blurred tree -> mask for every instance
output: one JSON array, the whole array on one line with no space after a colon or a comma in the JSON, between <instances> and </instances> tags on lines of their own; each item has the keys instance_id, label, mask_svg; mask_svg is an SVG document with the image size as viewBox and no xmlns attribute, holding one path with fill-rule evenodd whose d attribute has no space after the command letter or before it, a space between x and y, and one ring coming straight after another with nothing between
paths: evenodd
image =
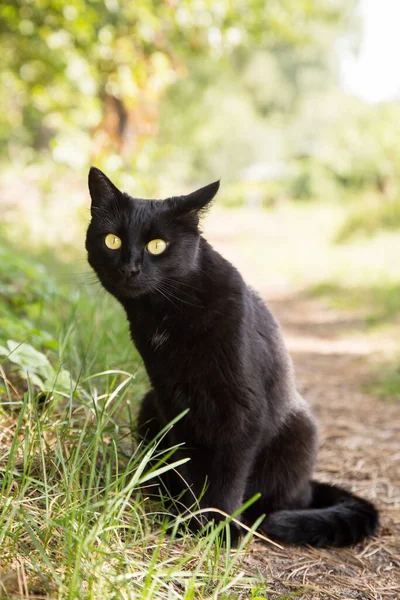
<instances>
[{"instance_id":1,"label":"blurred tree","mask_svg":"<svg viewBox=\"0 0 400 600\"><path fill-rule=\"evenodd\" d=\"M227 56L222 55L219 61L205 61L197 55L188 57L189 72L186 79L178 79L167 89L166 100L162 103L160 141L166 149L164 162L173 160L176 171L184 172L192 177L221 176L227 181L237 181L243 168L254 162L267 162L278 169L279 162L292 160L311 151L310 142L316 139L319 133L317 121L324 121L325 129L331 118L322 104L333 97L338 102L339 71L337 47L344 35L357 37L359 31L356 13L357 1L338 0L334 2L264 2L263 19L250 30L255 34L250 38L248 32L243 33L242 43L238 43ZM321 107L322 120L317 114Z\"/></svg>"},{"instance_id":2,"label":"blurred tree","mask_svg":"<svg viewBox=\"0 0 400 600\"><path fill-rule=\"evenodd\" d=\"M358 190L372 189L379 193L383 200L391 201L399 198L400 150L398 141L400 133L400 105L396 103L388 103L375 106L366 106L359 102L352 101L333 134L332 147L336 149L336 158L334 159L332 151L330 157L330 166L335 175L343 185Z\"/></svg>"},{"instance_id":3,"label":"blurred tree","mask_svg":"<svg viewBox=\"0 0 400 600\"><path fill-rule=\"evenodd\" d=\"M14 0L0 6L0 41L2 49L0 68L1 91L0 140L2 153L13 157L20 156L22 147L28 159L36 152L51 148L55 159L73 166L82 164L90 154L113 153L129 155L135 150L149 151L144 146L157 132L160 100L170 84L190 75L195 61L204 65L193 91L197 93L201 85L208 86L217 71L234 68L243 75L245 91L253 97L258 113L268 113L277 106L290 109L300 89L309 83L304 68L300 76L299 64L308 65L310 71L326 63L327 50L352 17L355 0L156 0L129 1L125 0ZM260 70L270 77L274 85L269 85ZM253 51L258 48L262 50L253 57Z\"/></svg>"}]
</instances>

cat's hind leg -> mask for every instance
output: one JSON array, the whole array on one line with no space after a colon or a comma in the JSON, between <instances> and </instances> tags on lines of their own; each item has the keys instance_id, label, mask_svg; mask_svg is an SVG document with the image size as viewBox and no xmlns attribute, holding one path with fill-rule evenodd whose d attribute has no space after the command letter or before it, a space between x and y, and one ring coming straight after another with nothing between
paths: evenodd
<instances>
[{"instance_id":1,"label":"cat's hind leg","mask_svg":"<svg viewBox=\"0 0 400 600\"><path fill-rule=\"evenodd\" d=\"M310 482L317 454L317 429L314 419L307 408L302 408L289 414L277 435L268 443L262 446L257 455L247 482L246 500L261 492L261 498L248 508L243 515L244 521L253 523L262 514L268 514L277 510L306 508L310 504L312 492Z\"/></svg>"}]
</instances>

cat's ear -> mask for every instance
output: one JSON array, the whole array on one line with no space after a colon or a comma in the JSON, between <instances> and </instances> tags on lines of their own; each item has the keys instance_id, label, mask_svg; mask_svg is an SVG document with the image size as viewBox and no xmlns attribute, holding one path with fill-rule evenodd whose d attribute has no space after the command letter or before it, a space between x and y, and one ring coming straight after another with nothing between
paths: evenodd
<instances>
[{"instance_id":1,"label":"cat's ear","mask_svg":"<svg viewBox=\"0 0 400 600\"><path fill-rule=\"evenodd\" d=\"M219 189L220 185L220 181L216 181L191 193L183 197L183 203L185 210L190 211L194 210L199 211L205 208L211 201L217 193Z\"/></svg>"},{"instance_id":2,"label":"cat's ear","mask_svg":"<svg viewBox=\"0 0 400 600\"><path fill-rule=\"evenodd\" d=\"M116 199L120 196L120 192L116 186L111 181L101 170L95 167L91 167L89 173L88 182L90 194L92 200L91 209L106 206L111 201Z\"/></svg>"},{"instance_id":3,"label":"cat's ear","mask_svg":"<svg viewBox=\"0 0 400 600\"><path fill-rule=\"evenodd\" d=\"M205 210L218 191L220 184L219 180L214 182L187 195L168 199L168 201L174 211L180 214L191 214L200 213Z\"/></svg>"}]
</instances>

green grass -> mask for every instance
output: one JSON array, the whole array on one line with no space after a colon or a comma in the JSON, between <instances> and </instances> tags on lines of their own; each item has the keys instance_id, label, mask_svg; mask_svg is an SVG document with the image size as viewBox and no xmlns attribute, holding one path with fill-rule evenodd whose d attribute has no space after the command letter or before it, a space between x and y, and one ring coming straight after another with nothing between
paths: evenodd
<instances>
[{"instance_id":1,"label":"green grass","mask_svg":"<svg viewBox=\"0 0 400 600\"><path fill-rule=\"evenodd\" d=\"M397 401L400 399L400 372L399 368L392 364L384 364L377 372L375 378L364 387L366 391L382 398Z\"/></svg>"},{"instance_id":2,"label":"green grass","mask_svg":"<svg viewBox=\"0 0 400 600\"><path fill-rule=\"evenodd\" d=\"M246 574L241 565L245 540L241 549L232 554L220 546L217 528L203 538L176 538L176 524L166 521L160 507L155 510L141 492L141 488L166 468L155 443L151 448L135 447L128 443L131 424L117 423L117 416L133 380L126 375L123 391L108 389L106 403L91 389L92 402L78 404L72 396L63 408L49 404L42 409L31 390L26 394L22 405L13 416L3 413L4 424L9 423L7 431L8 443L3 444L0 469L2 501L0 515L0 545L2 549L0 584L4 587L2 598L13 597L12 588L7 596L7 584L23 572L28 588L45 597L58 598L236 598L243 591L248 592L261 582ZM158 465L150 467L150 458L155 459ZM100 389L102 380L100 375L97 379Z\"/></svg>"},{"instance_id":3,"label":"green grass","mask_svg":"<svg viewBox=\"0 0 400 600\"><path fill-rule=\"evenodd\" d=\"M221 547L218 529L211 529L203 538L177 535L178 521L167 521L163 506L151 504L141 488L152 480L157 447L139 448L135 441L135 423L139 403L148 384L143 365L130 340L125 314L118 303L100 289L83 256L62 252L68 259L64 265L51 251L36 251L15 241L15 228L13 237L0 236L0 557L0 598L117 599L268 599L268 584L260 574L249 573L245 562L247 542L237 552ZM368 331L379 333L382 328L392 328L400 312L398 237L389 233L337 245L335 235L346 216L343 206L322 203L318 205L284 205L272 211L213 212L209 220L220 248L261 292L263 281L304 294L304 289L340 310L351 310L365 318ZM399 396L400 384L397 364L390 364L381 371L370 391L384 395ZM157 468L165 467L160 454ZM230 229L225 241L226 226Z\"/></svg>"},{"instance_id":4,"label":"green grass","mask_svg":"<svg viewBox=\"0 0 400 600\"><path fill-rule=\"evenodd\" d=\"M334 282L317 284L308 290L308 294L322 300L330 306L337 310L352 311L355 317L361 318L364 323L364 336L372 336L376 341L377 350L381 349L381 337L398 339L400 320L400 284L384 280L378 285L371 285L343 286ZM400 400L400 373L398 365L399 350L395 355L381 361L377 361L371 366L370 381L364 385L364 391L391 400Z\"/></svg>"},{"instance_id":5,"label":"green grass","mask_svg":"<svg viewBox=\"0 0 400 600\"><path fill-rule=\"evenodd\" d=\"M260 574L250 574L244 564L251 532L245 537L237 551L221 545L221 525L199 538L177 534L185 525L181 519L167 519L162 504L153 505L142 487L151 484L158 471L168 468L156 442L147 448L136 445L135 422L138 405L148 383L142 364L130 341L125 315L115 301L93 284L87 267L71 258L69 267L49 253L35 253L30 248L18 247L3 235L0 241L0 289L3 301L0 310L0 549L0 598L115 599L223 599L267 598L267 583Z\"/></svg>"},{"instance_id":6,"label":"green grass","mask_svg":"<svg viewBox=\"0 0 400 600\"><path fill-rule=\"evenodd\" d=\"M400 198L390 202L381 195L372 196L372 201L367 198L365 202L356 202L356 208L352 210L337 232L335 240L339 243L347 241L357 237L365 236L370 237L383 230L399 230L400 226Z\"/></svg>"},{"instance_id":7,"label":"green grass","mask_svg":"<svg viewBox=\"0 0 400 600\"><path fill-rule=\"evenodd\" d=\"M311 295L327 300L334 307L345 310L352 310L360 312L364 315L365 322L367 326L373 328L391 324L400 316L400 283L383 282L379 285L359 285L354 287L344 286L333 282L314 285L310 290Z\"/></svg>"}]
</instances>

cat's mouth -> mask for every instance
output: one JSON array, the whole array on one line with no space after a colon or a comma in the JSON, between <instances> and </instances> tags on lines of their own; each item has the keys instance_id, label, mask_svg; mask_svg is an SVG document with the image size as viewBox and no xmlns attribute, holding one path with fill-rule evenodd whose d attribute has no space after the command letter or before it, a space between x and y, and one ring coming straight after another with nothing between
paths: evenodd
<instances>
[{"instance_id":1,"label":"cat's mouth","mask_svg":"<svg viewBox=\"0 0 400 600\"><path fill-rule=\"evenodd\" d=\"M119 295L126 298L134 298L145 294L151 292L152 289L150 285L145 282L141 281L135 281L119 280L116 285L116 290Z\"/></svg>"},{"instance_id":2,"label":"cat's mouth","mask_svg":"<svg viewBox=\"0 0 400 600\"><path fill-rule=\"evenodd\" d=\"M143 295L152 291L152 287L148 282L141 279L136 279L116 278L112 277L108 274L102 272L98 272L98 276L105 289L114 295L121 298L134 298Z\"/></svg>"}]
</instances>

